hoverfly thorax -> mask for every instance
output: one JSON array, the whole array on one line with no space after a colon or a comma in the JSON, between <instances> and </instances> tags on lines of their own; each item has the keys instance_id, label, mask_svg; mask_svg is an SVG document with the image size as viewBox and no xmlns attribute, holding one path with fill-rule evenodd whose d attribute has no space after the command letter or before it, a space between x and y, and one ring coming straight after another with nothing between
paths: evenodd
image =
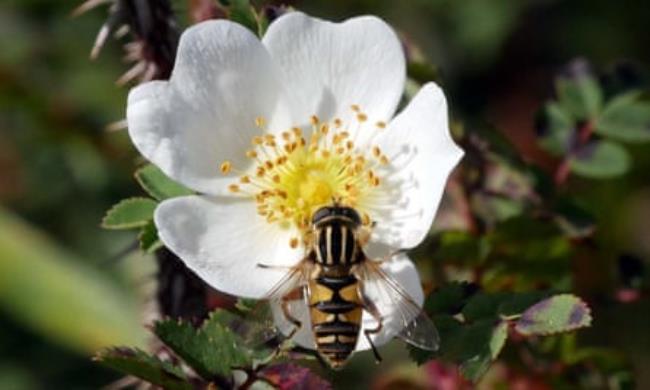
<instances>
[{"instance_id":1,"label":"hoverfly thorax","mask_svg":"<svg viewBox=\"0 0 650 390\"><path fill-rule=\"evenodd\" d=\"M348 266L357 263L362 260L363 256L357 237L358 230L361 225L361 219L358 213L353 208L336 205L323 207L316 211L312 217L313 235L313 260L317 263L327 267L338 266Z\"/></svg>"}]
</instances>

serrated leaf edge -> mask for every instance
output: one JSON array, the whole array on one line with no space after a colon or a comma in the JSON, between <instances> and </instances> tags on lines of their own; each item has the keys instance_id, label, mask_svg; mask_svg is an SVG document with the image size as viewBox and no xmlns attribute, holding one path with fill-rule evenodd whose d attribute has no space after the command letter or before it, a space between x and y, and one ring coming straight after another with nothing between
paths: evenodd
<instances>
[{"instance_id":1,"label":"serrated leaf edge","mask_svg":"<svg viewBox=\"0 0 650 390\"><path fill-rule=\"evenodd\" d=\"M571 294L558 294L544 299L530 306L532 307L536 305L545 300L567 296L578 300L578 305L582 306L585 311L585 314L587 319L584 324L575 325L566 327L561 330L554 331L548 332L538 332L530 333L522 332L518 326L519 320L515 321L514 327L515 331L521 335L526 336L547 336L570 332L580 329L586 328L591 326L593 319L592 313L591 309L588 304L579 297L575 295Z\"/></svg>"},{"instance_id":2,"label":"serrated leaf edge","mask_svg":"<svg viewBox=\"0 0 650 390\"><path fill-rule=\"evenodd\" d=\"M130 223L119 224L115 225L107 225L106 221L112 213L120 207L127 203L131 202L140 201L144 200L153 202L157 204L158 202L152 198L144 197L130 197L122 200L110 207L106 212L104 216L101 221L100 226L105 229L116 230L123 230L141 228L145 226L151 219Z\"/></svg>"}]
</instances>

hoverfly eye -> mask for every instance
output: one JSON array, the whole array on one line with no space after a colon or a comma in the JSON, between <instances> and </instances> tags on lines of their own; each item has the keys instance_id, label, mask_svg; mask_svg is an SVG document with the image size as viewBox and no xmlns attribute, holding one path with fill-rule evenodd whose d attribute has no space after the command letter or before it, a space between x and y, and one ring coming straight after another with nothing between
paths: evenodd
<instances>
[{"instance_id":1,"label":"hoverfly eye","mask_svg":"<svg viewBox=\"0 0 650 390\"><path fill-rule=\"evenodd\" d=\"M312 224L316 224L321 220L326 217L332 214L332 211L330 207L322 207L315 212L312 218Z\"/></svg>"},{"instance_id":2,"label":"hoverfly eye","mask_svg":"<svg viewBox=\"0 0 650 390\"><path fill-rule=\"evenodd\" d=\"M355 224L360 225L361 223L361 219L358 213L355 209L351 208L344 208L342 214L351 219Z\"/></svg>"}]
</instances>

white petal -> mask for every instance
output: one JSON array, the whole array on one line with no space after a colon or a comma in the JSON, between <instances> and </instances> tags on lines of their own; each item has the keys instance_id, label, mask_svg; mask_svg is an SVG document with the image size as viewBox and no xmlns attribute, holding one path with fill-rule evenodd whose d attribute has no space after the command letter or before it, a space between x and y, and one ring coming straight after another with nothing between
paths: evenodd
<instances>
[{"instance_id":1,"label":"white petal","mask_svg":"<svg viewBox=\"0 0 650 390\"><path fill-rule=\"evenodd\" d=\"M271 128L287 127L291 122L276 71L268 53L259 40L245 28L235 23L221 20L205 22L189 28L181 37L175 67L169 82L157 81L144 84L133 89L128 97L127 121L131 138L141 153L174 179L198 191L213 194L222 194L230 180L221 176L219 166L222 161L229 160L240 169L245 169L248 162L244 155L252 136L261 133L254 125L256 117L265 117Z\"/></svg>"},{"instance_id":2,"label":"white petal","mask_svg":"<svg viewBox=\"0 0 650 390\"><path fill-rule=\"evenodd\" d=\"M405 79L405 58L401 43L392 29L380 19L372 16L355 17L339 24L310 17L298 11L283 16L270 25L263 39L264 44L281 69L284 84L300 108L305 122L312 113L323 119L340 118L345 119L351 114L350 106L357 103L374 120L388 120L393 114L403 92Z\"/></svg>"},{"instance_id":3,"label":"white petal","mask_svg":"<svg viewBox=\"0 0 650 390\"><path fill-rule=\"evenodd\" d=\"M463 151L455 144L449 132L446 100L440 88L430 82L423 87L404 110L389 125L385 132L380 134L374 142L390 158L390 164L378 172L383 181L375 199L370 199L369 213L376 223L368 250L370 256L385 254L389 248L412 248L421 242L429 230L438 207L448 176L463 155Z\"/></svg>"},{"instance_id":4,"label":"white petal","mask_svg":"<svg viewBox=\"0 0 650 390\"><path fill-rule=\"evenodd\" d=\"M161 239L168 248L182 259L189 268L210 285L218 290L234 295L252 298L261 298L288 272L287 268L262 269L257 264L276 266L292 266L303 257L303 249L291 249L289 243L291 237L295 235L295 231L282 229L276 224L270 224L256 214L256 208L252 201L224 197L212 198L201 196L187 196L164 201L157 207L154 218Z\"/></svg>"},{"instance_id":5,"label":"white petal","mask_svg":"<svg viewBox=\"0 0 650 390\"><path fill-rule=\"evenodd\" d=\"M421 307L424 297L418 273L414 265L406 255L400 254L381 265L382 269L398 283L409 295L415 303ZM294 300L290 302L289 312L303 324L291 340L306 348L315 349L315 343L311 327L311 323L308 306L305 301ZM388 342L402 330L403 325L399 316L389 316L382 320L383 329L378 334L371 336L376 347ZM362 328L359 334L356 350L360 351L370 349L370 345L364 335L364 330L376 328L376 322L368 312L364 311L362 319ZM382 313L395 313L395 306L397 301L386 295L371 296L372 301ZM286 335L290 333L294 327L285 317L279 305L273 305L274 320L279 330Z\"/></svg>"}]
</instances>

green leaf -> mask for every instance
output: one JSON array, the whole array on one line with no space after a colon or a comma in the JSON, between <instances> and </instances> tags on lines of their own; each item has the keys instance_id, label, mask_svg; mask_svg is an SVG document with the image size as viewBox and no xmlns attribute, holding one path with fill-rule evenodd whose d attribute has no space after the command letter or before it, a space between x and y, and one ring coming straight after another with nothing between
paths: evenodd
<instances>
[{"instance_id":1,"label":"green leaf","mask_svg":"<svg viewBox=\"0 0 650 390\"><path fill-rule=\"evenodd\" d=\"M569 113L561 105L556 102L551 102L546 104L541 114L542 123L539 124L540 139L540 143L543 148L553 154L559 156L563 156L570 149L573 135L575 132L575 122Z\"/></svg>"},{"instance_id":2,"label":"green leaf","mask_svg":"<svg viewBox=\"0 0 650 390\"><path fill-rule=\"evenodd\" d=\"M138 237L139 239L140 247L143 251L147 253L151 253L160 248L163 245L158 236L157 228L152 220L151 220L142 228Z\"/></svg>"},{"instance_id":3,"label":"green leaf","mask_svg":"<svg viewBox=\"0 0 650 390\"><path fill-rule=\"evenodd\" d=\"M431 316L442 314L456 314L460 312L470 296L476 291L476 287L473 285L466 282L452 282L441 287L428 296L424 304L424 310Z\"/></svg>"},{"instance_id":4,"label":"green leaf","mask_svg":"<svg viewBox=\"0 0 650 390\"><path fill-rule=\"evenodd\" d=\"M588 120L596 117L602 107L603 97L602 91L596 79L589 74L580 74L573 77L563 77L558 79L556 83L559 104L565 109L572 114L575 119L580 120Z\"/></svg>"},{"instance_id":5,"label":"green leaf","mask_svg":"<svg viewBox=\"0 0 650 390\"><path fill-rule=\"evenodd\" d=\"M623 147L616 143L604 140L599 141L593 141L580 148L571 159L570 164L572 172L578 175L591 178L601 179L614 177L622 175L629 169L630 163L630 157L627 151Z\"/></svg>"},{"instance_id":6,"label":"green leaf","mask_svg":"<svg viewBox=\"0 0 650 390\"><path fill-rule=\"evenodd\" d=\"M249 0L230 0L229 15L229 19L242 25L246 27L256 34L260 34L260 27L258 24L258 18L254 8L251 4Z\"/></svg>"},{"instance_id":7,"label":"green leaf","mask_svg":"<svg viewBox=\"0 0 650 390\"><path fill-rule=\"evenodd\" d=\"M154 327L155 334L191 367L206 379L215 375L222 376L229 376L232 368L250 366L254 359L261 359L268 351L255 351L248 349L240 337L232 331L241 319L235 315L222 310L218 310L212 313L199 329L195 329L191 323L173 320L165 320L157 322Z\"/></svg>"},{"instance_id":8,"label":"green leaf","mask_svg":"<svg viewBox=\"0 0 650 390\"><path fill-rule=\"evenodd\" d=\"M175 366L168 362L164 362L159 359L140 350L127 348L113 348L99 352L94 359L109 367L129 375L137 377L157 386L170 390L192 390L194 387L188 382L186 377L181 368Z\"/></svg>"},{"instance_id":9,"label":"green leaf","mask_svg":"<svg viewBox=\"0 0 650 390\"><path fill-rule=\"evenodd\" d=\"M637 92L630 92L616 97L608 103L600 116L595 123L595 132L601 135L614 138L621 141L634 142L645 142L650 141L650 103L638 100L640 94Z\"/></svg>"},{"instance_id":10,"label":"green leaf","mask_svg":"<svg viewBox=\"0 0 650 390\"><path fill-rule=\"evenodd\" d=\"M551 293L544 291L534 291L530 292L526 292L510 294L509 298L500 303L498 309L498 315L504 317L511 317L518 316L532 305L550 296Z\"/></svg>"},{"instance_id":11,"label":"green leaf","mask_svg":"<svg viewBox=\"0 0 650 390\"><path fill-rule=\"evenodd\" d=\"M494 293L490 294L482 293L478 293L470 299L462 310L463 317L466 321L471 322L487 318L492 318L497 316L498 310L501 304L506 301L512 299L512 294L504 293Z\"/></svg>"},{"instance_id":12,"label":"green leaf","mask_svg":"<svg viewBox=\"0 0 650 390\"><path fill-rule=\"evenodd\" d=\"M0 208L0 308L17 321L53 341L83 354L93 353L99 349L117 344L144 345L145 335L140 323L140 313L135 296L131 296L107 277L106 269L98 270L89 266L89 262L66 251L36 229Z\"/></svg>"},{"instance_id":13,"label":"green leaf","mask_svg":"<svg viewBox=\"0 0 650 390\"><path fill-rule=\"evenodd\" d=\"M184 196L193 194L192 191L174 181L165 175L160 169L153 165L149 164L139 169L135 173L135 178L144 190L153 197L158 200L163 200L175 197Z\"/></svg>"},{"instance_id":14,"label":"green leaf","mask_svg":"<svg viewBox=\"0 0 650 390\"><path fill-rule=\"evenodd\" d=\"M546 335L569 331L584 327L590 326L592 319L589 307L578 297L568 294L562 294L548 298L537 303L526 310L515 324L515 328L520 334L527 335Z\"/></svg>"},{"instance_id":15,"label":"green leaf","mask_svg":"<svg viewBox=\"0 0 650 390\"><path fill-rule=\"evenodd\" d=\"M152 220L155 209L157 204L154 200L146 198L130 198L121 201L108 210L102 221L101 227L108 229L127 229L143 227Z\"/></svg>"},{"instance_id":16,"label":"green leaf","mask_svg":"<svg viewBox=\"0 0 650 390\"><path fill-rule=\"evenodd\" d=\"M496 326L486 329L483 324L478 325L471 331L468 330L465 337L471 342L475 342L482 346L479 352L465 360L460 365L460 373L467 379L473 382L477 382L485 373L493 361L497 358L505 344L508 334L508 323L505 321L501 321ZM470 336L471 333L475 339Z\"/></svg>"}]
</instances>

